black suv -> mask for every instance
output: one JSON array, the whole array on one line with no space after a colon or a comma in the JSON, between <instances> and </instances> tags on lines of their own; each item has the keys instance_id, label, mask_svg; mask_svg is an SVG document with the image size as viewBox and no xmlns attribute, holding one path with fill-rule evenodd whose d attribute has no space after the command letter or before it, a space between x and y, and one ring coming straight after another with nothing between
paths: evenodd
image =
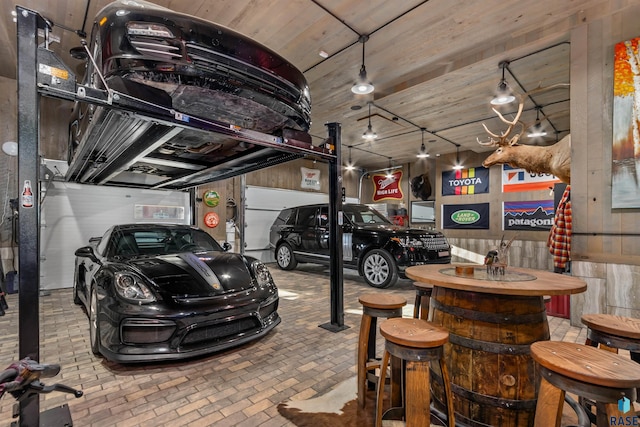
<instances>
[{"instance_id":1,"label":"black suv","mask_svg":"<svg viewBox=\"0 0 640 427\"><path fill-rule=\"evenodd\" d=\"M343 204L343 260L346 267L357 268L359 273L371 287L386 288L395 284L400 273L404 278L405 267L430 263L451 263L451 248L443 233L417 229L411 229L395 225L374 209L362 204ZM286 270L294 269L298 262L306 262L328 264L330 259L328 217L328 204L317 204L283 209L270 228L270 248L274 250L277 263L280 268Z\"/></svg>"}]
</instances>

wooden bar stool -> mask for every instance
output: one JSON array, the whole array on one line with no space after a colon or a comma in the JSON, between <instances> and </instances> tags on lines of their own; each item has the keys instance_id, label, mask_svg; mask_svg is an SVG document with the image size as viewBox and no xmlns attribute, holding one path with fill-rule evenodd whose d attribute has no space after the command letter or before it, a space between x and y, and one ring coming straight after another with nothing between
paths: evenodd
<instances>
[{"instance_id":1,"label":"wooden bar stool","mask_svg":"<svg viewBox=\"0 0 640 427\"><path fill-rule=\"evenodd\" d=\"M430 300L433 290L433 285L421 282L413 282L416 294L414 305L414 309L413 318L419 318L424 320L428 320L430 305Z\"/></svg>"},{"instance_id":2,"label":"wooden bar stool","mask_svg":"<svg viewBox=\"0 0 640 427\"><path fill-rule=\"evenodd\" d=\"M422 427L431 425L431 404L430 361L439 361L444 384L448 427L455 427L455 421L449 374L444 358L444 344L449 340L449 332L444 328L422 319L408 318L395 318L384 321L380 326L380 331L385 340L385 350L380 368L380 377L377 387L376 410L376 427L381 427L383 419L403 420L406 427ZM385 378L390 358L400 369L391 368L390 397L390 408L383 413Z\"/></svg>"},{"instance_id":3,"label":"wooden bar stool","mask_svg":"<svg viewBox=\"0 0 640 427\"><path fill-rule=\"evenodd\" d=\"M640 363L640 319L628 317L606 314L586 314L581 317L581 322L588 327L586 344L596 347L600 346L602 348L617 353L619 349L629 350L632 361L633 360Z\"/></svg>"},{"instance_id":4,"label":"wooden bar stool","mask_svg":"<svg viewBox=\"0 0 640 427\"><path fill-rule=\"evenodd\" d=\"M535 415L534 427L560 426L566 391L595 400L598 410L596 422L597 427L609 426L610 417L624 417L625 413L618 408L619 401L626 398L628 403L636 399L636 389L640 384L640 365L622 356L585 345L558 341L539 341L531 344L531 355L540 367L541 380Z\"/></svg>"},{"instance_id":5,"label":"wooden bar stool","mask_svg":"<svg viewBox=\"0 0 640 427\"><path fill-rule=\"evenodd\" d=\"M360 296L359 301L363 307L363 313L361 321L359 339L357 353L357 379L358 383L357 390L358 403L360 407L365 407L366 397L366 391L369 385L378 382L374 372L380 366L380 362L376 358L377 317L386 318L402 317L402 309L407 303L405 298L397 295L382 293L368 293Z\"/></svg>"}]
</instances>

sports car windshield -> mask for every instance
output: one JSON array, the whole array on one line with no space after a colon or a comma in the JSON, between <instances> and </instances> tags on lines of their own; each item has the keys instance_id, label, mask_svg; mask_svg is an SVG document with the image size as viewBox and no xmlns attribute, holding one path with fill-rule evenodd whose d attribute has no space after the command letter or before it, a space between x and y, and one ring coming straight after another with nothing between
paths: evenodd
<instances>
[{"instance_id":1,"label":"sports car windshield","mask_svg":"<svg viewBox=\"0 0 640 427\"><path fill-rule=\"evenodd\" d=\"M349 206L345 208L345 214L349 220L353 223L358 224L392 224L389 220L377 211L366 206Z\"/></svg>"},{"instance_id":2,"label":"sports car windshield","mask_svg":"<svg viewBox=\"0 0 640 427\"><path fill-rule=\"evenodd\" d=\"M142 255L164 255L182 252L205 251L223 251L221 247L211 236L204 232L199 230L186 228L182 229L152 228L146 228L139 230L129 230L116 232L113 237L114 247L113 255L128 257Z\"/></svg>"}]
</instances>

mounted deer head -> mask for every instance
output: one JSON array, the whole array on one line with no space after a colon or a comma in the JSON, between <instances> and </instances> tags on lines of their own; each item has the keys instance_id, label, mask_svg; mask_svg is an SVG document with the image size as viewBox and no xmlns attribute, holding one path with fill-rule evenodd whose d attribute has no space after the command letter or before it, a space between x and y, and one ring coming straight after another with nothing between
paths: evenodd
<instances>
[{"instance_id":1,"label":"mounted deer head","mask_svg":"<svg viewBox=\"0 0 640 427\"><path fill-rule=\"evenodd\" d=\"M566 136L552 146L534 146L517 144L527 126L519 120L524 106L524 98L519 95L519 107L514 119L510 121L494 108L492 109L504 123L508 125L507 129L499 135L492 132L483 124L484 129L490 136L488 142L481 142L477 137L477 142L483 146L494 146L498 147L496 151L484 160L483 167L489 167L495 164L505 164L524 169L531 173L546 173L554 175L564 183L570 184L570 164L571 148L570 135ZM510 136L516 124L520 124L522 130L516 135Z\"/></svg>"}]
</instances>

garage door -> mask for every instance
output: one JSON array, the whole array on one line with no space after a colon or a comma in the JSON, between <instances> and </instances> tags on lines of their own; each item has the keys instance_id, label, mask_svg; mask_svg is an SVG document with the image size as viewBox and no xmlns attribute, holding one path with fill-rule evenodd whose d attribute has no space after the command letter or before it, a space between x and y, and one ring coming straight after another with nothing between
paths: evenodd
<instances>
[{"instance_id":1,"label":"garage door","mask_svg":"<svg viewBox=\"0 0 640 427\"><path fill-rule=\"evenodd\" d=\"M41 222L41 256L40 281L42 289L52 289L72 287L75 261L74 253L77 248L87 245L90 237L100 236L112 225L120 223L163 222L191 224L189 201L189 194L185 192L149 190L87 185L54 181L48 188L42 205Z\"/></svg>"}]
</instances>

